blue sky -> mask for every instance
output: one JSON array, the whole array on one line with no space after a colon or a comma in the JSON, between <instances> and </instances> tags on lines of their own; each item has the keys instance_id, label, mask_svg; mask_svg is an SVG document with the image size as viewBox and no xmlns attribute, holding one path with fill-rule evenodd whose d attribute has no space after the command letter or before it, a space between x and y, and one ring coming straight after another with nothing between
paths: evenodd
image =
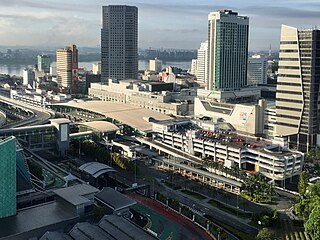
<instances>
[{"instance_id":1,"label":"blue sky","mask_svg":"<svg viewBox=\"0 0 320 240\"><path fill-rule=\"evenodd\" d=\"M59 46L67 45L74 43L80 46L96 46L100 45L101 5L118 4L136 5L139 9L139 47L196 49L207 37L207 16L209 12L221 9L231 9L240 13L238 14L249 16L250 20L250 41L249 46L250 50L261 50L268 49L270 44L277 50L279 45L280 24L285 24L297 27L310 28L316 25L320 26L320 0L314 0L222 0L161 0L129 0L125 1L120 0L5 0L0 0L0 45Z\"/></svg>"}]
</instances>

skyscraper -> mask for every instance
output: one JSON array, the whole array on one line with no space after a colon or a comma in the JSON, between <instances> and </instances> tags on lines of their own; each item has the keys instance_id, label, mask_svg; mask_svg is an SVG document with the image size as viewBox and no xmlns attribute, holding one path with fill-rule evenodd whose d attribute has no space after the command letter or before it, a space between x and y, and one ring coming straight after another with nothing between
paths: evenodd
<instances>
[{"instance_id":1,"label":"skyscraper","mask_svg":"<svg viewBox=\"0 0 320 240\"><path fill-rule=\"evenodd\" d=\"M198 49L197 56L197 80L201 82L207 82L208 80L208 41L204 41L206 42L202 42L200 48Z\"/></svg>"},{"instance_id":2,"label":"skyscraper","mask_svg":"<svg viewBox=\"0 0 320 240\"><path fill-rule=\"evenodd\" d=\"M15 137L10 137L0 141L0 218L8 217L16 214L16 141Z\"/></svg>"},{"instance_id":3,"label":"skyscraper","mask_svg":"<svg viewBox=\"0 0 320 240\"><path fill-rule=\"evenodd\" d=\"M259 84L267 84L267 71L268 69L267 58L264 57L260 55L254 55L248 59L248 85L255 86Z\"/></svg>"},{"instance_id":4,"label":"skyscraper","mask_svg":"<svg viewBox=\"0 0 320 240\"><path fill-rule=\"evenodd\" d=\"M138 72L138 8L134 6L118 5L112 5L108 6L103 6L102 11L101 49L101 67L102 81L107 82L108 78L123 79L136 79Z\"/></svg>"},{"instance_id":5,"label":"skyscraper","mask_svg":"<svg viewBox=\"0 0 320 240\"><path fill-rule=\"evenodd\" d=\"M73 80L77 80L78 72L78 51L76 47L76 45L71 45L73 46L58 49L56 53L57 63L57 78L59 85L65 88L71 89L73 81Z\"/></svg>"},{"instance_id":6,"label":"skyscraper","mask_svg":"<svg viewBox=\"0 0 320 240\"><path fill-rule=\"evenodd\" d=\"M245 16L238 16L238 13L227 10L222 10L215 12L211 12L208 17L208 79L207 90L234 90L239 89L247 85L247 67L249 20L249 18Z\"/></svg>"},{"instance_id":7,"label":"skyscraper","mask_svg":"<svg viewBox=\"0 0 320 240\"><path fill-rule=\"evenodd\" d=\"M282 25L281 30L279 65L276 98L276 135L281 136L287 136L289 141L289 146L297 148L303 152L320 145L316 137L319 132L319 99L320 67L320 30L310 29L300 30L291 26Z\"/></svg>"},{"instance_id":8,"label":"skyscraper","mask_svg":"<svg viewBox=\"0 0 320 240\"><path fill-rule=\"evenodd\" d=\"M37 59L38 65L38 70L41 71L46 72L44 73L49 73L50 71L50 65L51 61L49 56L47 55L38 55Z\"/></svg>"}]
</instances>

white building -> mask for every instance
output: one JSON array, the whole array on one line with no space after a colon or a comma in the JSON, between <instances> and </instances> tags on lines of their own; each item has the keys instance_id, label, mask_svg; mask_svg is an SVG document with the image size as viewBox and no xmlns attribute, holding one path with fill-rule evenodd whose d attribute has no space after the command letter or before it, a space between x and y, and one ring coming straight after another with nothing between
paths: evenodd
<instances>
[{"instance_id":1,"label":"white building","mask_svg":"<svg viewBox=\"0 0 320 240\"><path fill-rule=\"evenodd\" d=\"M258 104L234 104L220 103L212 101L208 99L202 99L196 96L194 106L194 114L195 118L200 119L208 119L205 124L207 125L211 123L212 127L216 123L229 123L236 131L252 135L257 135L262 136L264 129L264 117L265 105L263 100L260 100ZM200 125L203 123L199 123Z\"/></svg>"},{"instance_id":2,"label":"white building","mask_svg":"<svg viewBox=\"0 0 320 240\"><path fill-rule=\"evenodd\" d=\"M125 80L114 82L110 78L108 84L95 83L91 83L91 87L89 89L89 95L93 97L97 97L104 101L111 101L115 102L128 103L155 111L167 114L180 115L184 116L187 115L193 115L194 99L196 95L196 91L192 89L185 89L180 92L173 92L174 83L156 82L150 82L135 80Z\"/></svg>"},{"instance_id":3,"label":"white building","mask_svg":"<svg viewBox=\"0 0 320 240\"><path fill-rule=\"evenodd\" d=\"M33 88L37 87L35 85L35 72L31 69L27 69L27 68L23 70L23 85L28 86L32 88Z\"/></svg>"},{"instance_id":4,"label":"white building","mask_svg":"<svg viewBox=\"0 0 320 240\"><path fill-rule=\"evenodd\" d=\"M276 135L282 137L288 137L290 147L296 148L302 151L307 151L313 148L319 148L320 144L320 124L319 111L320 107L319 103L320 99L319 90L319 74L320 64L319 59L320 47L319 43L320 39L320 29L299 29L282 24L281 31L279 62L279 74L277 82L276 95L276 112L277 116Z\"/></svg>"},{"instance_id":5,"label":"white building","mask_svg":"<svg viewBox=\"0 0 320 240\"><path fill-rule=\"evenodd\" d=\"M267 58L264 57L260 55L254 55L248 59L248 85L255 86L256 86L259 84L267 84L267 75L268 65Z\"/></svg>"},{"instance_id":6,"label":"white building","mask_svg":"<svg viewBox=\"0 0 320 240\"><path fill-rule=\"evenodd\" d=\"M208 41L204 41L206 42L203 42L198 50L197 55L197 74L196 74L198 82L207 82L208 80Z\"/></svg>"},{"instance_id":7,"label":"white building","mask_svg":"<svg viewBox=\"0 0 320 240\"><path fill-rule=\"evenodd\" d=\"M92 66L92 73L96 75L99 74L101 74L101 63L94 63Z\"/></svg>"},{"instance_id":8,"label":"white building","mask_svg":"<svg viewBox=\"0 0 320 240\"><path fill-rule=\"evenodd\" d=\"M276 118L276 109L275 102L273 102L267 104L267 108L265 109L264 126L264 134L267 138L272 139L275 137Z\"/></svg>"},{"instance_id":9,"label":"white building","mask_svg":"<svg viewBox=\"0 0 320 240\"><path fill-rule=\"evenodd\" d=\"M283 180L301 174L304 158L304 154L297 151L291 151L287 149L286 144L281 145L276 142L272 142L261 138L257 138L242 134L240 135L224 128L223 124L217 125L215 129L210 130L200 129L196 127L190 122L182 121L180 122L167 120L167 121L153 123L154 139L162 143L196 156L202 159L206 159L214 162L218 162L229 168L236 165L241 169L252 172L259 172L268 178L281 184ZM156 147L155 143L152 147Z\"/></svg>"},{"instance_id":10,"label":"white building","mask_svg":"<svg viewBox=\"0 0 320 240\"><path fill-rule=\"evenodd\" d=\"M157 59L156 57L155 59L153 59L149 60L149 70L152 71L157 72L161 72L162 68L162 61Z\"/></svg>"},{"instance_id":11,"label":"white building","mask_svg":"<svg viewBox=\"0 0 320 240\"><path fill-rule=\"evenodd\" d=\"M192 74L196 76L198 75L198 60L196 59L192 59L191 66L190 74Z\"/></svg>"}]
</instances>

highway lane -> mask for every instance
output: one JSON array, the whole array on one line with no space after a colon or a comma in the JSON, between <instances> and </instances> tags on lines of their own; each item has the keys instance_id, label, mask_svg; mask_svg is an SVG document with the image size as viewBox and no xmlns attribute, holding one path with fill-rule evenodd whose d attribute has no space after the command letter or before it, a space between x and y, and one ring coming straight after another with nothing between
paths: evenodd
<instances>
[{"instance_id":1,"label":"highway lane","mask_svg":"<svg viewBox=\"0 0 320 240\"><path fill-rule=\"evenodd\" d=\"M33 112L34 113L34 117L30 119L26 120L10 126L11 128L18 127L26 126L39 125L47 123L49 119L53 118L55 114L54 112L49 110L27 104L27 103L0 96L0 101L3 102L14 105Z\"/></svg>"}]
</instances>

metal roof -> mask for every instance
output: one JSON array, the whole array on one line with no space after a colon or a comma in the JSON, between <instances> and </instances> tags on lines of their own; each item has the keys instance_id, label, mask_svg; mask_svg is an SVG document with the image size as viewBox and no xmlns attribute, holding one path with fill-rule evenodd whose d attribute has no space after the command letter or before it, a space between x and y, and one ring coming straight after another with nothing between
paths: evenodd
<instances>
[{"instance_id":1,"label":"metal roof","mask_svg":"<svg viewBox=\"0 0 320 240\"><path fill-rule=\"evenodd\" d=\"M100 163L96 162L91 162L84 164L79 167L80 170L85 172L89 174L95 178L99 177L100 176L105 173L111 172L115 172L117 170L115 170L111 167L105 164Z\"/></svg>"},{"instance_id":2,"label":"metal roof","mask_svg":"<svg viewBox=\"0 0 320 240\"><path fill-rule=\"evenodd\" d=\"M90 202L90 199L86 198L85 196L90 194L94 194L100 191L96 188L88 184L79 184L72 186L68 187L59 189L52 191L57 195L70 203L75 206L77 205L84 204Z\"/></svg>"},{"instance_id":3,"label":"metal roof","mask_svg":"<svg viewBox=\"0 0 320 240\"><path fill-rule=\"evenodd\" d=\"M130 221L116 215L105 215L101 220L99 223L99 227L110 234L111 235L116 239L122 240L128 238L121 238L121 235L117 233L121 230L122 234L122 235L126 235L130 237L129 239L133 239L140 240L140 239L147 240L154 240L159 238L153 236L142 229L138 227Z\"/></svg>"},{"instance_id":4,"label":"metal roof","mask_svg":"<svg viewBox=\"0 0 320 240\"><path fill-rule=\"evenodd\" d=\"M64 205L57 202L52 203L44 204L33 207L28 208L18 211L17 215L11 217L0 219L0 224L1 228L0 235L0 239L8 239L9 237L14 235L15 239L29 239L30 236L35 236L39 233L39 229L43 229L60 223L69 222L78 218L77 214L69 207Z\"/></svg>"},{"instance_id":5,"label":"metal roof","mask_svg":"<svg viewBox=\"0 0 320 240\"><path fill-rule=\"evenodd\" d=\"M111 188L107 187L106 186L103 190L96 194L95 197L97 200L103 203L113 209L113 211L117 211L122 209L127 208L136 204L137 203L126 196L115 190Z\"/></svg>"},{"instance_id":6,"label":"metal roof","mask_svg":"<svg viewBox=\"0 0 320 240\"><path fill-rule=\"evenodd\" d=\"M103 133L112 132L118 131L120 129L117 126L109 122L105 121L93 121L91 122L87 122L79 123L79 125L82 125L87 127L91 129L94 129L98 131Z\"/></svg>"},{"instance_id":7,"label":"metal roof","mask_svg":"<svg viewBox=\"0 0 320 240\"><path fill-rule=\"evenodd\" d=\"M172 118L162 113L130 104L124 103L105 101L88 101L79 103L74 102L55 104L57 105L76 108L94 112L104 115L107 117L118 120L122 123L144 132L148 132L152 130L152 124L144 120L145 117L151 117L158 120L167 120Z\"/></svg>"}]
</instances>

